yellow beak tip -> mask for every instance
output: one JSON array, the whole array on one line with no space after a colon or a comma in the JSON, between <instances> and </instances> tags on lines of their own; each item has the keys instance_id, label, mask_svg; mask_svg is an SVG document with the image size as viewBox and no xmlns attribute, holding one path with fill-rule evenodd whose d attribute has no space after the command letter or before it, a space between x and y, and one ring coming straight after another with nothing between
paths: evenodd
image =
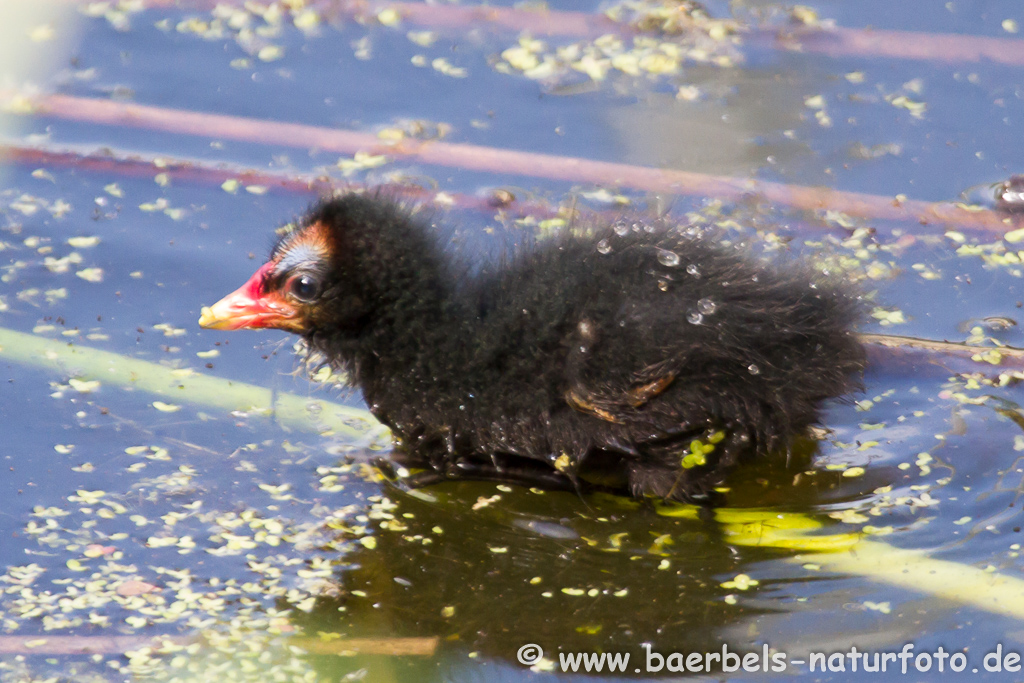
<instances>
[{"instance_id":1,"label":"yellow beak tip","mask_svg":"<svg viewBox=\"0 0 1024 683\"><path fill-rule=\"evenodd\" d=\"M201 315L198 321L199 326L207 328L215 324L217 319L214 313L210 307L203 306L201 310Z\"/></svg>"}]
</instances>

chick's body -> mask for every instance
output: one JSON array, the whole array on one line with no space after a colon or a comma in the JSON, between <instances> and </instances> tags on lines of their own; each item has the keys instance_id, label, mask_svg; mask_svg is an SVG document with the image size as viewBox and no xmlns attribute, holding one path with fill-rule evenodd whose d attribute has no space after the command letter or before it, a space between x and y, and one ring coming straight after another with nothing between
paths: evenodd
<instances>
[{"instance_id":1,"label":"chick's body","mask_svg":"<svg viewBox=\"0 0 1024 683\"><path fill-rule=\"evenodd\" d=\"M271 264L308 243L311 228L327 262L303 265L320 280L318 297L305 310L300 331L315 349L349 370L375 415L390 427L402 445L444 476L579 483L589 481L631 490L634 494L683 499L702 495L740 458L782 448L816 419L822 402L852 389L864 355L851 329L861 308L856 296L799 266L779 269L679 230L620 222L583 237L567 235L546 241L471 276L456 272L426 227L386 200L351 195L321 204L276 248ZM294 264L264 279L266 288L295 274Z\"/></svg>"}]
</instances>

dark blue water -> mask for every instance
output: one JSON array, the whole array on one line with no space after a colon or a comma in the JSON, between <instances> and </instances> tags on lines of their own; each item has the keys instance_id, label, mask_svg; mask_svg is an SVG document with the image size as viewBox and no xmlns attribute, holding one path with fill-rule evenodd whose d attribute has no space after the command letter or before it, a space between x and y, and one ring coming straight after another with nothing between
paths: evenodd
<instances>
[{"instance_id":1,"label":"dark blue water","mask_svg":"<svg viewBox=\"0 0 1024 683\"><path fill-rule=\"evenodd\" d=\"M640 663L646 642L658 652L760 651L765 643L794 660L812 651L962 651L985 681L1008 679L981 666L988 651L1020 651L1020 505L1023 396L1012 368L944 356L879 355L867 374L863 396L829 405L822 420L831 432L814 448L748 467L729 478L728 507L764 510L769 528L818 526L817 535L861 533L891 550L919 550L950 565L922 565L920 586L901 584L867 568L831 570L826 557L803 558L707 510L670 517L627 501L466 483L411 494L383 484L367 464L380 454L379 439L216 404L216 388L169 399L111 379L104 367L45 360L43 339L107 351L168 368L364 409L359 392L314 384L298 366L288 334L201 331L199 310L241 284L263 262L275 228L301 212L315 192L223 190L216 181L156 182L159 173L43 160L8 164L0 194L0 327L36 336L16 343L36 356L0 352L0 415L7 443L0 458L0 652L2 675L158 679L169 669L204 681L227 670L245 680L494 681L559 678L557 652L627 652ZM612 70L598 83L571 69L538 81L494 68L520 35L482 22L471 27L385 26L340 15L309 35L285 21L276 33L237 40L237 28L204 38L175 27L190 17L211 21L211 11L151 8L131 15L126 31L90 15L42 46L69 46L52 69L32 78L44 92L357 131L445 129L448 142L938 201L1015 173L1022 154L1019 67L864 56L832 58L758 46L732 67L685 62L678 72L634 76ZM755 202L650 195L633 187L623 197L725 223L726 234L808 258L829 259L861 285L879 308L863 331L971 343L1024 345L1018 323L1024 294L1018 245L991 233L794 210ZM560 204L609 210L586 184L522 174L432 166L401 158L347 178L365 184L406 181L454 196L464 209L436 215L465 255L485 259L535 232ZM137 127L15 114L8 144L184 160L292 175L322 172L342 181L338 153L158 132ZM1016 2L819 2L816 11L842 26L1010 38L1003 20L1024 21ZM307 636L345 651L347 638L434 638L435 654L302 654ZM101 651L96 657L62 654L48 637L175 636L192 649L138 653L140 645L80 640ZM507 212L464 207L496 186L536 202L537 220L516 221L528 208ZM814 681L906 680L899 672L857 673L847 670L813 674ZM807 679L806 664L779 673L725 672L727 680ZM785 12L767 3L748 3L736 16L746 22L759 11L777 28ZM516 662L517 649L539 643L549 657L533 671ZM967 594L941 596L923 577L940 570ZM246 40L284 48L283 58L266 63L242 47ZM973 605L970 597L992 587L985 577L1009 581L991 593L1005 610ZM585 38L546 38L541 58ZM926 105L920 118L891 102L900 95ZM466 71L459 79L430 67L436 58ZM437 30L431 46L413 43L406 33ZM551 8L598 13L595 3ZM99 238L87 247L67 241L82 236ZM249 12L249 29L268 25ZM12 636L39 636L31 647Z\"/></svg>"}]
</instances>

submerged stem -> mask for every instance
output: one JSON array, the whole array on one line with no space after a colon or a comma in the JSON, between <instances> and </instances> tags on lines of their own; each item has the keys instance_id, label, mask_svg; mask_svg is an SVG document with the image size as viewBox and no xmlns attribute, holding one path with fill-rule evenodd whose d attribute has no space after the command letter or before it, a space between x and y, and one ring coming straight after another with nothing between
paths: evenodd
<instances>
[{"instance_id":1,"label":"submerged stem","mask_svg":"<svg viewBox=\"0 0 1024 683\"><path fill-rule=\"evenodd\" d=\"M192 370L178 370L154 363L90 347L42 338L38 336L0 327L0 357L22 364L59 372L68 377L93 379L130 390L136 389L168 399L230 411L258 412L267 415L273 414L277 422L289 428L323 433L329 431L350 438L387 439L387 431L368 411L319 399L280 392L275 395L269 389L245 383L200 374Z\"/></svg>"}]
</instances>

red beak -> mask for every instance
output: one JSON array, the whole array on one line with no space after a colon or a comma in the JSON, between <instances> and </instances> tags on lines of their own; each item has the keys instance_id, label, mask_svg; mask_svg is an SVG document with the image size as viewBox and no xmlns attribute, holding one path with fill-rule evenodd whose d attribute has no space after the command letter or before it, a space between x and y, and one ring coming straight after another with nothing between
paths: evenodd
<instances>
[{"instance_id":1,"label":"red beak","mask_svg":"<svg viewBox=\"0 0 1024 683\"><path fill-rule=\"evenodd\" d=\"M274 263L267 263L256 272L245 284L210 307L203 307L199 321L200 326L208 329L229 330L267 328L283 329L294 332L302 332L304 328L303 320L298 309L277 292L263 292L264 277L273 267Z\"/></svg>"}]
</instances>

